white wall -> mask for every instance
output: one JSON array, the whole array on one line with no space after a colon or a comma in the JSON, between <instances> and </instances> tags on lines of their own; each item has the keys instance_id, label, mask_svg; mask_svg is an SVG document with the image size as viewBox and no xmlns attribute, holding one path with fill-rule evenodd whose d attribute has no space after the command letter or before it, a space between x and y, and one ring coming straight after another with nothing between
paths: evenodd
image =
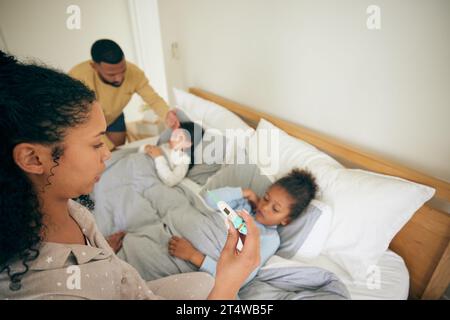
<instances>
[{"instance_id":1,"label":"white wall","mask_svg":"<svg viewBox=\"0 0 450 320\"><path fill-rule=\"evenodd\" d=\"M168 87L176 86L186 88L194 85L337 138L357 147L450 182L450 45L449 41L450 21L450 1L446 0L344 0L340 1L328 0L159 0L163 44L165 52ZM375 4L381 7L381 30L367 30L367 6ZM179 42L181 58L173 61L170 56L170 43Z\"/></svg>"},{"instance_id":2,"label":"white wall","mask_svg":"<svg viewBox=\"0 0 450 320\"><path fill-rule=\"evenodd\" d=\"M144 70L151 83L152 87L167 101L167 85L161 35L158 5L157 0L129 0L130 19L135 47L136 47L136 56L138 65Z\"/></svg>"},{"instance_id":3,"label":"white wall","mask_svg":"<svg viewBox=\"0 0 450 320\"><path fill-rule=\"evenodd\" d=\"M185 66L189 63L184 54L187 43L190 43L189 34L183 35L184 37L183 41L181 41L181 34L179 34L179 28L183 28L186 24L185 19L189 19L188 16L192 14L190 11L186 12L185 11L181 12L185 7L183 2L172 0L165 1L163 0L158 0L159 16L161 28L162 45L164 57L166 77L167 83L168 97L170 105L174 106L175 104L172 88L185 88L187 83L185 77ZM172 46L175 42L178 46L179 50L179 57L173 57ZM202 51L198 47L195 51ZM188 0L185 4L189 4Z\"/></svg>"},{"instance_id":4,"label":"white wall","mask_svg":"<svg viewBox=\"0 0 450 320\"><path fill-rule=\"evenodd\" d=\"M139 64L136 53L132 27L129 12L129 2L125 0L41 0L37 1L23 0L0 0L0 25L7 47L11 53L23 58L36 58L48 64L66 71L78 63L90 59L90 47L95 40L102 38L108 38L117 42L123 50L127 59ZM164 66L162 61L154 61L151 54L146 62L154 63L153 67L159 75L152 78L152 70L147 70L143 67L158 92L166 85L165 79L161 79L160 72L164 73ZM66 26L66 21L70 15L65 12L69 5L78 5L81 10L81 30L69 30ZM139 118L138 106L143 102L136 94L125 110L127 121L132 121ZM150 28L145 31L150 37L155 32L159 33L159 22L157 22L158 31ZM155 16L158 17L157 8L155 7Z\"/></svg>"},{"instance_id":5,"label":"white wall","mask_svg":"<svg viewBox=\"0 0 450 320\"><path fill-rule=\"evenodd\" d=\"M93 42L100 38L109 38L119 43L129 60L135 61L135 51L132 39L128 11L127 2L123 0L118 1L98 0L93 1L85 0L41 0L37 1L21 0L0 0L0 23L9 51L21 57L34 57L61 69L67 71L77 63L90 59L90 48ZM69 5L78 5L81 10L81 30L69 30L66 26L66 20L70 15L65 12Z\"/></svg>"}]
</instances>

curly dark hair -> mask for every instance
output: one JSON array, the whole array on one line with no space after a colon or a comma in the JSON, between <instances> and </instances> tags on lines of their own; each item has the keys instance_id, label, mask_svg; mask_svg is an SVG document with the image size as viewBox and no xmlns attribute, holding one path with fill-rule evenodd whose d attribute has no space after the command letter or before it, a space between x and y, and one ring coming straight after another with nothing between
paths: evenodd
<instances>
[{"instance_id":1,"label":"curly dark hair","mask_svg":"<svg viewBox=\"0 0 450 320\"><path fill-rule=\"evenodd\" d=\"M20 280L29 268L27 263L37 258L39 254L39 246L42 240L41 235L44 228L37 193L43 190L37 190L22 170L18 167L13 158L13 149L20 143L35 143L52 147L53 169L58 165L58 161L64 152L63 139L68 128L74 127L87 121L96 94L90 90L82 83L61 72L36 63L19 63L15 58L0 51L0 210L0 274L6 270L11 281L10 290L20 290ZM19 272L13 272L10 267L12 263L20 260L24 268ZM50 184L51 175L47 179L47 185Z\"/></svg>"},{"instance_id":2,"label":"curly dark hair","mask_svg":"<svg viewBox=\"0 0 450 320\"><path fill-rule=\"evenodd\" d=\"M297 218L309 204L316 195L318 188L314 176L309 172L305 170L297 169L293 169L290 173L283 177L277 180L272 186L278 186L284 189L291 197L294 201L291 206L290 211L290 218L293 219Z\"/></svg>"}]
</instances>

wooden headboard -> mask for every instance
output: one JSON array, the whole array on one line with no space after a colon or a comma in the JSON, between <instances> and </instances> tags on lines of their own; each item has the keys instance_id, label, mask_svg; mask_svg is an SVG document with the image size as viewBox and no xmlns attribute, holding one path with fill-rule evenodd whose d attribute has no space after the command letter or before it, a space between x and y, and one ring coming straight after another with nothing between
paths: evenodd
<instances>
[{"instance_id":1,"label":"wooden headboard","mask_svg":"<svg viewBox=\"0 0 450 320\"><path fill-rule=\"evenodd\" d=\"M414 215L411 219L394 238L389 247L404 259L410 274L410 298L417 299L437 299L441 297L448 286L450 281L450 215L433 207L428 201ZM189 88L190 93L223 106L241 117L246 123L255 128L261 118L264 118L289 134L313 145L330 155L360 168L388 175L396 176L430 186L436 189L435 198L446 203L450 203L450 184L446 182L396 164L342 143L334 139L265 113L257 111L232 101L197 88Z\"/></svg>"}]
</instances>

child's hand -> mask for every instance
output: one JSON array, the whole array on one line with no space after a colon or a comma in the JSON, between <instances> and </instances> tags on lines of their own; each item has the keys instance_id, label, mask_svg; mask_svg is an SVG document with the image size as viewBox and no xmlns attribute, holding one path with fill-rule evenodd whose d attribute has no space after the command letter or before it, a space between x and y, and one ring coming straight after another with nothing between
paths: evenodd
<instances>
[{"instance_id":1,"label":"child's hand","mask_svg":"<svg viewBox=\"0 0 450 320\"><path fill-rule=\"evenodd\" d=\"M151 145L147 145L145 148L145 152L154 159L155 158L162 155L162 149L157 146Z\"/></svg>"},{"instance_id":2,"label":"child's hand","mask_svg":"<svg viewBox=\"0 0 450 320\"><path fill-rule=\"evenodd\" d=\"M259 202L259 198L253 190L249 189L244 189L242 190L243 194L243 197L247 199L249 201L253 208L256 208Z\"/></svg>"},{"instance_id":3,"label":"child's hand","mask_svg":"<svg viewBox=\"0 0 450 320\"><path fill-rule=\"evenodd\" d=\"M169 247L169 251L170 255L174 256L180 259L191 262L198 267L200 267L204 259L204 255L200 252L186 239L174 236L170 240L168 245Z\"/></svg>"}]
</instances>

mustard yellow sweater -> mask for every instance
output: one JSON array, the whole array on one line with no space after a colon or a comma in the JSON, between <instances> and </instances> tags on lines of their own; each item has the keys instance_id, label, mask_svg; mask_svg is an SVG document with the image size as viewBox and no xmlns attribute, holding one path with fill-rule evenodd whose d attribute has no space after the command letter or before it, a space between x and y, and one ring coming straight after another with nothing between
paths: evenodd
<instances>
[{"instance_id":1,"label":"mustard yellow sweater","mask_svg":"<svg viewBox=\"0 0 450 320\"><path fill-rule=\"evenodd\" d=\"M165 101L160 97L150 85L148 80L143 71L138 67L132 63L127 61L127 67L124 81L120 87L115 87L104 83L98 75L91 65L92 60L88 60L77 65L69 71L69 75L83 82L96 93L97 100L101 105L108 125L114 122L126 106L134 93L139 94L146 103L164 120L169 108ZM108 148L112 149L111 141L107 141Z\"/></svg>"}]
</instances>

